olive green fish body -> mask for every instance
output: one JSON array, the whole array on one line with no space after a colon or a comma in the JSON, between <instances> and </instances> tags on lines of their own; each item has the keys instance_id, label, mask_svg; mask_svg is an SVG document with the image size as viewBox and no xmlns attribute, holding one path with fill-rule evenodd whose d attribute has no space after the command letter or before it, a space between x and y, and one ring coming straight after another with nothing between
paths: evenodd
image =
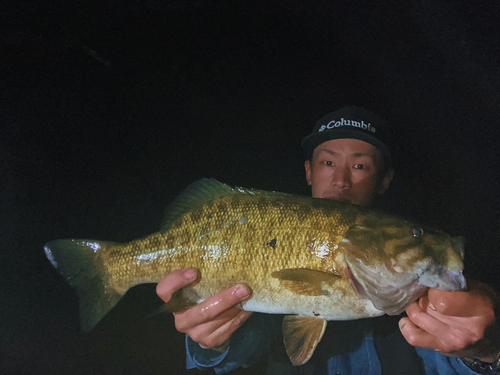
<instances>
[{"instance_id":1,"label":"olive green fish body","mask_svg":"<svg viewBox=\"0 0 500 375\"><path fill-rule=\"evenodd\" d=\"M317 202L310 198L275 193L257 192L246 194L237 191L227 196L208 201L199 208L186 213L175 219L167 230L124 245L114 245L107 252L107 270L117 292L124 293L131 287L140 283L157 282L172 270L188 267L200 269L203 279L193 290L198 302L226 289L237 283L247 283L253 290L253 298L243 307L248 310L271 313L290 313L323 317L327 319L350 319L382 314L371 307L370 301L361 298L346 275L343 255L338 245L349 228L359 215L359 210L352 206L339 205L335 202ZM310 295L300 295L284 287L272 273L279 270L304 268L331 274L336 284L336 292L317 296L313 300ZM367 303L371 309L368 315L365 310ZM336 302L338 308L332 308Z\"/></svg>"},{"instance_id":2,"label":"olive green fish body","mask_svg":"<svg viewBox=\"0 0 500 375\"><path fill-rule=\"evenodd\" d=\"M238 283L245 283L253 289L253 295L241 306L246 310L267 313L293 314L284 319L283 328L286 348L294 365L309 360L324 331L326 320L357 319L385 314L398 314L430 287L446 290L461 290L465 288L463 274L463 240L438 231L423 229L407 221L387 214L340 202L272 192L230 187L214 180L205 179L192 184L167 208L165 220L160 231L147 237L124 244L89 240L58 240L47 243L45 251L48 258L79 294L81 321L84 329L91 329L118 301L127 290L137 284L157 282L175 269L190 267L200 269L202 280L195 285L185 288L168 304L171 311L188 308Z\"/></svg>"}]
</instances>

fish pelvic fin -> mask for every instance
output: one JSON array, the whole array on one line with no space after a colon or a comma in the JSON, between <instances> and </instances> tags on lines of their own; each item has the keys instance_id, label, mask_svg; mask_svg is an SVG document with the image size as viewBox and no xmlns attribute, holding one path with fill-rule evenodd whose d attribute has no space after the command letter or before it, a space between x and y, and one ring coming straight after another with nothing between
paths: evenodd
<instances>
[{"instance_id":1,"label":"fish pelvic fin","mask_svg":"<svg viewBox=\"0 0 500 375\"><path fill-rule=\"evenodd\" d=\"M160 312L177 312L184 311L190 308L195 306L202 301L202 297L200 297L192 287L188 286L179 290L173 294L170 300L165 305L160 308Z\"/></svg>"},{"instance_id":2,"label":"fish pelvic fin","mask_svg":"<svg viewBox=\"0 0 500 375\"><path fill-rule=\"evenodd\" d=\"M274 271L271 276L280 280L280 285L298 295L314 296L327 295L334 290L333 286L341 277L336 274L313 270L303 268L305 269L283 269L278 271Z\"/></svg>"},{"instance_id":3,"label":"fish pelvic fin","mask_svg":"<svg viewBox=\"0 0 500 375\"><path fill-rule=\"evenodd\" d=\"M312 317L305 317L293 315L289 315L284 318L282 326L284 342L287 353L293 365L298 366L307 362L312 356L325 331L328 322L325 320Z\"/></svg>"},{"instance_id":4,"label":"fish pelvic fin","mask_svg":"<svg viewBox=\"0 0 500 375\"><path fill-rule=\"evenodd\" d=\"M44 248L47 257L53 265L76 291L79 297L80 309L80 321L83 331L89 331L115 306L123 295L115 290L110 276L106 268L104 253L106 248L116 243L111 242L77 239L69 239L67 240L56 240L48 242Z\"/></svg>"}]
</instances>

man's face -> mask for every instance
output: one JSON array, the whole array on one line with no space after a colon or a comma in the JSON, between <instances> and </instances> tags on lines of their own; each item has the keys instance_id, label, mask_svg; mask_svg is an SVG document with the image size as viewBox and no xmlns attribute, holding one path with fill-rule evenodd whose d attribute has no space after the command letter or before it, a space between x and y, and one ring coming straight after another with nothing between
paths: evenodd
<instances>
[{"instance_id":1,"label":"man's face","mask_svg":"<svg viewBox=\"0 0 500 375\"><path fill-rule=\"evenodd\" d=\"M383 161L383 157L378 149L366 142L354 139L336 139L322 143L314 149L312 159L305 162L306 180L312 188L312 196L318 198L324 198L342 201L363 206L369 205L377 194L383 194L387 189L392 179L393 171L389 171L385 176L380 176Z\"/></svg>"}]
</instances>

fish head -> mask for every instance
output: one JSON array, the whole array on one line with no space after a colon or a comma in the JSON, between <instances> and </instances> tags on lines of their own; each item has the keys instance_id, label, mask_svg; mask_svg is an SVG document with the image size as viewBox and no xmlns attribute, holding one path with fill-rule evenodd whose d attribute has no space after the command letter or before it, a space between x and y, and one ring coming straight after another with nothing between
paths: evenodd
<instances>
[{"instance_id":1,"label":"fish head","mask_svg":"<svg viewBox=\"0 0 500 375\"><path fill-rule=\"evenodd\" d=\"M451 236L443 232L419 226L401 219L375 214L368 216L349 228L339 246L345 254L345 259L355 286L359 293L369 298L376 308L390 315L396 315L404 311L407 306L426 292L427 288L435 288L448 291L465 290L465 279L463 275L464 238Z\"/></svg>"}]
</instances>

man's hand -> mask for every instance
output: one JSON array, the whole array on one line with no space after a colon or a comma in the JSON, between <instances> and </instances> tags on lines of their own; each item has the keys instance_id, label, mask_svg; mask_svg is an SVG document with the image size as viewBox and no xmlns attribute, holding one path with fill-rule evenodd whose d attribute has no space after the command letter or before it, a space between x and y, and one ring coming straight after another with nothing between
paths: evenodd
<instances>
[{"instance_id":1,"label":"man's hand","mask_svg":"<svg viewBox=\"0 0 500 375\"><path fill-rule=\"evenodd\" d=\"M204 349L211 349L219 351L223 351L229 346L229 339L236 329L240 327L250 316L253 313L239 309L238 304L247 299L251 296L251 289L247 286L243 284L237 284L231 288L208 299L196 306L183 312L174 313L176 329L180 332L187 334ZM199 280L201 275L194 269L188 268L174 271L161 280L156 289L157 294L163 301L167 302L171 299L173 294L180 289Z\"/></svg>"},{"instance_id":2,"label":"man's hand","mask_svg":"<svg viewBox=\"0 0 500 375\"><path fill-rule=\"evenodd\" d=\"M399 326L404 337L412 345L438 351L447 356L476 358L486 362L491 362L496 360L500 354L499 325L498 318L495 314L495 309L498 309L498 297L493 289L484 284L468 280L468 291L462 292L448 292L435 289L429 289L428 294L410 305L406 310L408 317L400 319Z\"/></svg>"}]
</instances>

